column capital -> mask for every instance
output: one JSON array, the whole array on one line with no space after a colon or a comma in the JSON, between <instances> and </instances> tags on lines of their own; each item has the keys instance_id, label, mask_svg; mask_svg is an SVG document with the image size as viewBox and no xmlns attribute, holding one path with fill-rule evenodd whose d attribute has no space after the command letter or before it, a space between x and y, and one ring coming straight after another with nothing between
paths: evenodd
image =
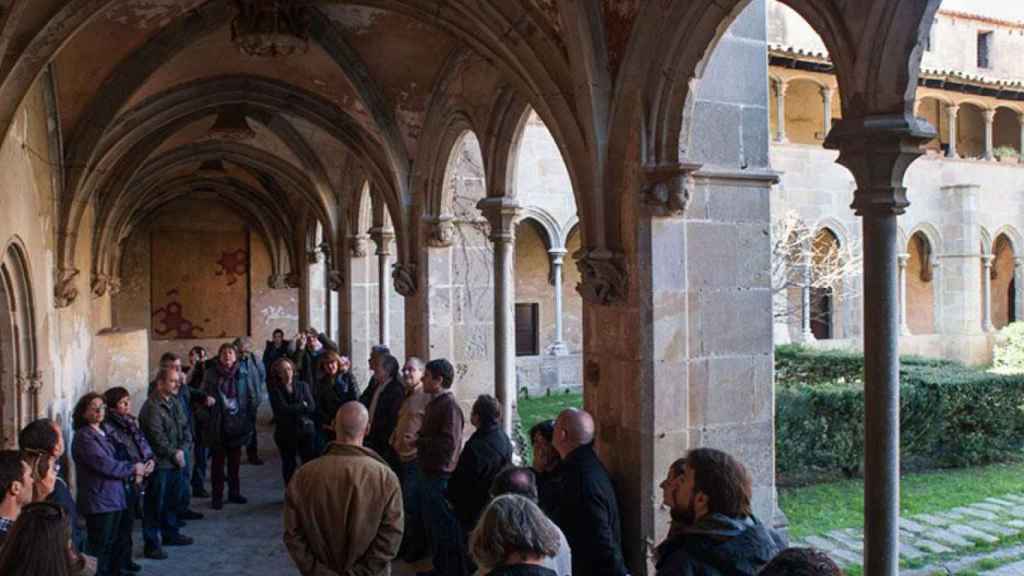
<instances>
[{"instance_id":1,"label":"column capital","mask_svg":"<svg viewBox=\"0 0 1024 576\"><path fill-rule=\"evenodd\" d=\"M416 264L410 264L396 263L392 269L392 279L395 291L399 294L405 297L411 297L417 292L418 288L416 277Z\"/></svg>"},{"instance_id":2,"label":"column capital","mask_svg":"<svg viewBox=\"0 0 1024 576\"><path fill-rule=\"evenodd\" d=\"M555 248L548 251L549 258L553 264L562 264L564 258L568 252L563 248Z\"/></svg>"},{"instance_id":3,"label":"column capital","mask_svg":"<svg viewBox=\"0 0 1024 576\"><path fill-rule=\"evenodd\" d=\"M390 245L395 237L394 229L381 227L377 227L370 229L369 234L370 237L377 247L376 254L379 256L385 256L390 255Z\"/></svg>"},{"instance_id":4,"label":"column capital","mask_svg":"<svg viewBox=\"0 0 1024 576\"><path fill-rule=\"evenodd\" d=\"M981 257L982 263L986 268L992 267L995 257L990 254L982 254Z\"/></svg>"},{"instance_id":5,"label":"column capital","mask_svg":"<svg viewBox=\"0 0 1024 576\"><path fill-rule=\"evenodd\" d=\"M960 107L958 104L949 104L944 107L948 115L954 116L958 115Z\"/></svg>"},{"instance_id":6,"label":"column capital","mask_svg":"<svg viewBox=\"0 0 1024 576\"><path fill-rule=\"evenodd\" d=\"M619 303L626 299L629 285L626 265L624 256L605 249L594 249L584 252L577 252L574 256L581 274L581 282L577 285L577 290L585 301L598 305L611 305Z\"/></svg>"},{"instance_id":7,"label":"column capital","mask_svg":"<svg viewBox=\"0 0 1024 576\"><path fill-rule=\"evenodd\" d=\"M502 196L484 198L477 203L477 207L487 219L490 225L490 238L492 242L514 242L516 219L520 211L520 205L515 198Z\"/></svg>"},{"instance_id":8,"label":"column capital","mask_svg":"<svg viewBox=\"0 0 1024 576\"><path fill-rule=\"evenodd\" d=\"M835 92L834 88L830 86L821 86L820 91L821 95L826 99L831 99Z\"/></svg>"},{"instance_id":9,"label":"column capital","mask_svg":"<svg viewBox=\"0 0 1024 576\"><path fill-rule=\"evenodd\" d=\"M77 298L79 293L78 289L75 285L75 280L80 273L79 269L71 268L59 268L56 273L56 280L54 288L54 306L59 309L69 307Z\"/></svg>"},{"instance_id":10,"label":"column capital","mask_svg":"<svg viewBox=\"0 0 1024 576\"><path fill-rule=\"evenodd\" d=\"M90 288L92 293L95 298L100 298L108 293L112 296L120 292L121 282L120 278L100 273L95 273L92 277Z\"/></svg>"},{"instance_id":11,"label":"column capital","mask_svg":"<svg viewBox=\"0 0 1024 576\"><path fill-rule=\"evenodd\" d=\"M345 278L341 271L337 270L330 270L327 274L327 283L330 290L335 292L339 292L343 289L345 282Z\"/></svg>"},{"instance_id":12,"label":"column capital","mask_svg":"<svg viewBox=\"0 0 1024 576\"><path fill-rule=\"evenodd\" d=\"M456 234L456 228L454 216L447 214L443 214L435 217L429 217L425 219L429 231L427 241L428 246L438 248L446 248L452 246L454 242Z\"/></svg>"},{"instance_id":13,"label":"column capital","mask_svg":"<svg viewBox=\"0 0 1024 576\"><path fill-rule=\"evenodd\" d=\"M789 82L788 80L780 77L772 78L772 86L774 86L776 90L776 94L782 96L785 92Z\"/></svg>"},{"instance_id":14,"label":"column capital","mask_svg":"<svg viewBox=\"0 0 1024 576\"><path fill-rule=\"evenodd\" d=\"M992 109L986 109L982 111L984 120L988 124L993 123L996 114L996 110Z\"/></svg>"},{"instance_id":15,"label":"column capital","mask_svg":"<svg viewBox=\"0 0 1024 576\"><path fill-rule=\"evenodd\" d=\"M910 253L901 253L897 255L897 259L898 265L902 268L906 267L910 258Z\"/></svg>"},{"instance_id":16,"label":"column capital","mask_svg":"<svg viewBox=\"0 0 1024 576\"><path fill-rule=\"evenodd\" d=\"M694 173L701 168L702 164L688 163L675 163L643 167L641 174L641 192L643 196L645 205L652 211L655 216L682 216L688 206L693 191L695 187Z\"/></svg>"},{"instance_id":17,"label":"column capital","mask_svg":"<svg viewBox=\"0 0 1024 576\"><path fill-rule=\"evenodd\" d=\"M1013 260L1014 264L1014 268L1019 268L1024 267L1024 258L1019 257L1015 257Z\"/></svg>"},{"instance_id":18,"label":"column capital","mask_svg":"<svg viewBox=\"0 0 1024 576\"><path fill-rule=\"evenodd\" d=\"M356 235L351 237L350 238L350 253L353 258L363 258L367 256L369 251L369 237L366 235Z\"/></svg>"},{"instance_id":19,"label":"column capital","mask_svg":"<svg viewBox=\"0 0 1024 576\"><path fill-rule=\"evenodd\" d=\"M289 288L287 281L287 275L283 274L273 274L268 277L267 281L269 289L274 289L276 290Z\"/></svg>"},{"instance_id":20,"label":"column capital","mask_svg":"<svg viewBox=\"0 0 1024 576\"><path fill-rule=\"evenodd\" d=\"M870 213L883 214L902 214L909 205L903 181L905 173L912 161L923 154L922 145L935 137L936 131L928 122L908 114L898 114L855 118L845 118L839 121L828 135L824 147L839 150L838 163L847 167L855 178L857 186L852 207L860 216Z\"/></svg>"}]
</instances>

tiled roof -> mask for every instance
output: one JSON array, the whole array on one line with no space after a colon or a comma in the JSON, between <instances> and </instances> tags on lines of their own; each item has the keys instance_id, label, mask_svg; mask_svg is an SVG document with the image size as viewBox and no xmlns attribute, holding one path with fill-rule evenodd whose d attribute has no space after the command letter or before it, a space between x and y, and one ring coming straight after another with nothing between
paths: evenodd
<instances>
[{"instance_id":1,"label":"tiled roof","mask_svg":"<svg viewBox=\"0 0 1024 576\"><path fill-rule=\"evenodd\" d=\"M977 14L952 10L940 10L938 15L960 18L996 25L1024 29L1024 22L1008 20Z\"/></svg>"}]
</instances>

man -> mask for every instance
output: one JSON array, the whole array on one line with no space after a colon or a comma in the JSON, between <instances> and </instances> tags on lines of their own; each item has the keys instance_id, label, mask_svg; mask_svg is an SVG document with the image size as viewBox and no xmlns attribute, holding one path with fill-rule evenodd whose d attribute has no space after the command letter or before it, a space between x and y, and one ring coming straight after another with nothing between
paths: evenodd
<instances>
[{"instance_id":1,"label":"man","mask_svg":"<svg viewBox=\"0 0 1024 576\"><path fill-rule=\"evenodd\" d=\"M63 432L55 421L43 418L29 423L18 433L18 445L23 452L46 454L50 455L56 462L60 462L64 454L65 446ZM72 534L72 542L76 550L80 550L84 547L85 537L83 527L79 525L79 520L76 501L69 488L64 475L58 474L57 482L52 493L47 497L47 501L54 503L63 508L68 516Z\"/></svg>"},{"instance_id":2,"label":"man","mask_svg":"<svg viewBox=\"0 0 1024 576\"><path fill-rule=\"evenodd\" d=\"M398 458L389 442L396 427L404 397L404 387L399 374L400 369L398 360L393 356L386 354L377 361L373 379L374 390L370 393L362 395L359 401L367 407L370 417L369 431L366 438L367 445L385 459L395 470L398 466Z\"/></svg>"},{"instance_id":3,"label":"man","mask_svg":"<svg viewBox=\"0 0 1024 576\"><path fill-rule=\"evenodd\" d=\"M432 556L434 574L446 576L465 576L471 572L466 552L465 535L451 509L448 499L448 482L456 467L461 452L464 415L451 389L454 381L454 368L446 359L431 360L426 366L423 379L423 391L433 396L426 408L419 436L416 442L419 473L417 480L423 525Z\"/></svg>"},{"instance_id":4,"label":"man","mask_svg":"<svg viewBox=\"0 0 1024 576\"><path fill-rule=\"evenodd\" d=\"M340 408L335 419L335 440L322 457L303 465L293 477L286 490L284 520L284 542L293 561L303 576L333 574L386 575L390 573L390 564L397 554L402 538L404 520L399 482L393 471L379 456L363 444L368 425L368 411L359 402L348 402Z\"/></svg>"},{"instance_id":5,"label":"man","mask_svg":"<svg viewBox=\"0 0 1024 576\"><path fill-rule=\"evenodd\" d=\"M264 366L264 374L271 374L271 369L277 360L288 355L289 345L284 336L284 331L280 329L275 329L272 334L272 340L266 342L265 350L262 357L262 361ZM307 382L312 385L312 382Z\"/></svg>"},{"instance_id":6,"label":"man","mask_svg":"<svg viewBox=\"0 0 1024 576\"><path fill-rule=\"evenodd\" d=\"M516 494L527 498L537 504L539 497L536 476L532 469L523 467L509 467L502 471L495 477L490 489L490 496L494 498L506 494ZM560 541L559 551L556 556L544 558L543 566L553 571L559 576L572 576L572 554L567 540L562 530L558 529Z\"/></svg>"},{"instance_id":7,"label":"man","mask_svg":"<svg viewBox=\"0 0 1024 576\"><path fill-rule=\"evenodd\" d=\"M186 421L184 432L184 441L185 464L180 471L182 475L181 481L177 483L179 495L177 510L177 518L180 525L183 521L204 519L204 515L190 509L192 495L191 486L194 443L194 427L192 405L204 401L206 396L198 390L184 384L186 378L182 365L181 359L176 353L166 352L160 358L160 368L176 371L179 377L179 386L174 396L179 402ZM151 394L156 386L156 381L150 383Z\"/></svg>"},{"instance_id":8,"label":"man","mask_svg":"<svg viewBox=\"0 0 1024 576\"><path fill-rule=\"evenodd\" d=\"M192 544L193 539L180 534L177 515L181 492L180 484L184 479L182 471L186 466L185 437L188 423L180 402L176 396L181 385L179 372L173 368L160 368L157 375L155 389L144 404L140 413L141 428L157 458L157 468L151 477L145 493L143 527L145 557L152 559L166 559L167 555L162 549L162 545L179 546Z\"/></svg>"},{"instance_id":9,"label":"man","mask_svg":"<svg viewBox=\"0 0 1024 576\"><path fill-rule=\"evenodd\" d=\"M319 333L315 328L309 328L303 333L299 333L290 348L290 352L296 371L296 379L304 381L311 385L319 381L320 369L319 364L320 358L324 351L324 346Z\"/></svg>"},{"instance_id":10,"label":"man","mask_svg":"<svg viewBox=\"0 0 1024 576\"><path fill-rule=\"evenodd\" d=\"M253 344L251 338L247 337L236 338L233 343L239 354L238 362L239 370L238 376L239 380L245 382L253 392L254 398L254 404L250 413L253 432L246 448L247 460L250 465L263 465L264 461L258 455L258 434L256 430L256 420L259 407L262 401L266 396L266 371L253 350Z\"/></svg>"},{"instance_id":11,"label":"man","mask_svg":"<svg viewBox=\"0 0 1024 576\"><path fill-rule=\"evenodd\" d=\"M554 447L561 457L561 494L554 519L565 534L572 550L573 573L597 576L622 576L628 574L621 549L621 532L619 511L613 486L606 470L593 449L594 425L592 417L586 411L569 409L560 413L555 425L553 440Z\"/></svg>"},{"instance_id":12,"label":"man","mask_svg":"<svg viewBox=\"0 0 1024 576\"><path fill-rule=\"evenodd\" d=\"M8 533L20 514L22 507L32 502L33 490L33 475L29 465L23 461L22 456L18 451L12 450L0 451L0 505L0 547L2 547Z\"/></svg>"},{"instance_id":13,"label":"man","mask_svg":"<svg viewBox=\"0 0 1024 576\"><path fill-rule=\"evenodd\" d=\"M390 350L388 346L382 345L376 345L371 348L371 353L368 360L368 366L371 377L366 388L358 400L369 408L373 397L376 393L378 388L376 374L381 360L386 356L390 355Z\"/></svg>"},{"instance_id":14,"label":"man","mask_svg":"<svg viewBox=\"0 0 1024 576\"><path fill-rule=\"evenodd\" d=\"M463 448L456 468L449 482L449 498L464 532L468 534L475 526L480 514L490 499L489 489L494 479L500 471L510 465L513 452L512 443L500 426L501 410L500 405L494 397L487 395L480 395L474 403L471 413L471 422L476 429Z\"/></svg>"},{"instance_id":15,"label":"man","mask_svg":"<svg viewBox=\"0 0 1024 576\"><path fill-rule=\"evenodd\" d=\"M661 483L664 504L670 509L673 524L668 537L655 551L657 576L738 575L754 575L784 548L782 540L754 518L751 509L751 478L744 466L730 455L718 450L703 448L693 450L670 466L666 479Z\"/></svg>"},{"instance_id":16,"label":"man","mask_svg":"<svg viewBox=\"0 0 1024 576\"><path fill-rule=\"evenodd\" d=\"M390 440L391 446L398 459L397 474L402 487L403 501L407 528L404 533L400 557L411 562L418 560L425 552L418 504L416 479L417 473L417 452L416 444L426 407L433 397L423 391L424 364L422 360L414 356L408 359L402 369L402 378L404 389L404 399L401 405L398 421Z\"/></svg>"}]
</instances>

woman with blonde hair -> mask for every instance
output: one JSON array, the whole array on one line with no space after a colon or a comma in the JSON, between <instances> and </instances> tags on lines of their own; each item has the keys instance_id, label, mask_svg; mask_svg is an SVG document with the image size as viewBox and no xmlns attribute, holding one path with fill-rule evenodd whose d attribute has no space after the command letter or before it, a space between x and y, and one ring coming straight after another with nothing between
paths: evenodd
<instances>
[{"instance_id":1,"label":"woman with blonde hair","mask_svg":"<svg viewBox=\"0 0 1024 576\"><path fill-rule=\"evenodd\" d=\"M281 357L271 367L274 384L269 391L275 422L274 440L278 447L282 461L282 474L286 486L298 467L298 458L304 463L316 457L318 453L316 442L317 432L316 420L317 416L316 404L309 384L295 378L296 374L295 365L289 358Z\"/></svg>"}]
</instances>

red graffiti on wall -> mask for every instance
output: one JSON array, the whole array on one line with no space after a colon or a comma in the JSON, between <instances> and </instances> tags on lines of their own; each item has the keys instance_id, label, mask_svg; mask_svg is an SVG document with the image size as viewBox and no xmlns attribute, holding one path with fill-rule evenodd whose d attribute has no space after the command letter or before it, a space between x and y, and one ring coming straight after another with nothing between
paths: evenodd
<instances>
[{"instance_id":1,"label":"red graffiti on wall","mask_svg":"<svg viewBox=\"0 0 1024 576\"><path fill-rule=\"evenodd\" d=\"M238 281L239 277L244 277L248 271L248 252L242 248L232 252L223 252L220 258L217 262L219 268L215 273L216 276L227 276L227 285L232 286Z\"/></svg>"},{"instance_id":2,"label":"red graffiti on wall","mask_svg":"<svg viewBox=\"0 0 1024 576\"><path fill-rule=\"evenodd\" d=\"M172 301L165 306L160 308L154 312L153 316L155 321L160 323L163 327L158 327L154 325L153 329L156 334L162 336L167 336L173 333L175 338L182 339L192 339L200 337L195 333L204 331L203 327L194 325L194 323L183 316L183 308L180 302ZM175 294L176 290L168 291L168 296Z\"/></svg>"}]
</instances>

